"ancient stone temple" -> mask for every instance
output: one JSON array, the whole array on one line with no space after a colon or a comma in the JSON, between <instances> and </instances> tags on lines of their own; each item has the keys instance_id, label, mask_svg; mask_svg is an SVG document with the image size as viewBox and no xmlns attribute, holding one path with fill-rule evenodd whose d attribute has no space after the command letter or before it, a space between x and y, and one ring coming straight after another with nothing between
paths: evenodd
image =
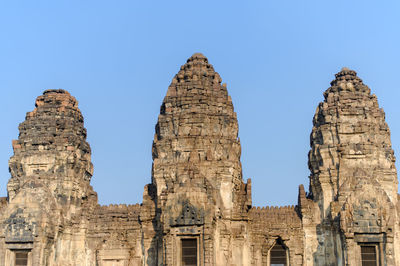
<instances>
[{"instance_id":1,"label":"ancient stone temple","mask_svg":"<svg viewBox=\"0 0 400 266\"><path fill-rule=\"evenodd\" d=\"M193 54L173 78L161 106L152 147L153 162L150 183L145 186L142 203L135 205L121 205L99 206L96 194L90 184L93 171L90 146L86 141L86 131L76 99L65 90L48 90L37 98L35 108L19 126L20 135L13 143L14 154L9 160L10 178L7 188L8 198L1 198L0 265L13 266L60 265L94 266L171 265L230 265L342 265L367 266L400 265L398 182L389 130L383 110L379 108L376 97L354 72L343 67L324 94L324 101L320 103L314 116L309 156L310 182L308 194L300 184L297 206L253 207L251 197L251 180L244 182L240 161L241 147L238 135L238 122L226 85L221 84L221 78L203 54Z\"/></svg>"}]
</instances>

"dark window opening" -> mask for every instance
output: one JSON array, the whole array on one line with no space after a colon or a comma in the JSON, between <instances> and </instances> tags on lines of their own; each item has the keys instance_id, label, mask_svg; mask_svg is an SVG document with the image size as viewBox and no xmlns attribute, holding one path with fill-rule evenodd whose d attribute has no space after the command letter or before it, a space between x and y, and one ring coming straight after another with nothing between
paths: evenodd
<instances>
[{"instance_id":1,"label":"dark window opening","mask_svg":"<svg viewBox=\"0 0 400 266\"><path fill-rule=\"evenodd\" d=\"M270 251L270 265L273 266L286 266L287 264L287 251L285 247L281 242L279 239Z\"/></svg>"},{"instance_id":2,"label":"dark window opening","mask_svg":"<svg viewBox=\"0 0 400 266\"><path fill-rule=\"evenodd\" d=\"M181 239L182 247L182 265L185 266L197 266L197 240L195 239Z\"/></svg>"},{"instance_id":3,"label":"dark window opening","mask_svg":"<svg viewBox=\"0 0 400 266\"><path fill-rule=\"evenodd\" d=\"M29 251L15 251L15 265L18 266L27 266L28 264L28 255Z\"/></svg>"},{"instance_id":4,"label":"dark window opening","mask_svg":"<svg viewBox=\"0 0 400 266\"><path fill-rule=\"evenodd\" d=\"M362 245L361 248L361 252L362 266L377 266L377 261L376 246L374 245Z\"/></svg>"}]
</instances>

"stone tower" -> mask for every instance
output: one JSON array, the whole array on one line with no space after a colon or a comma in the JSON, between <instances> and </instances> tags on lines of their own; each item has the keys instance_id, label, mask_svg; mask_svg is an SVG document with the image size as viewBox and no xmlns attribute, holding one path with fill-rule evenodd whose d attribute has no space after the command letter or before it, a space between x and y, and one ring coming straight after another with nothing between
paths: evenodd
<instances>
[{"instance_id":1,"label":"stone tower","mask_svg":"<svg viewBox=\"0 0 400 266\"><path fill-rule=\"evenodd\" d=\"M93 169L90 156L90 147L86 140L86 130L83 126L83 118L78 106L76 99L64 90L48 90L36 99L36 108L31 112L27 113L26 119L19 127L20 134L18 140L13 141L14 155L10 158L9 165L11 176L7 186L8 194L8 205L3 211L5 242L2 251L17 250L34 250L29 254L32 265L48 265L51 257L64 248L63 244L75 246L63 238L70 234L66 226L72 223L79 223L83 208L88 205L89 201L97 203L97 197L90 184ZM3 255L10 261L6 261L6 265L13 265L11 260L12 255L7 253ZM75 247L77 251L75 255L79 257L85 251ZM66 261L73 258L66 256Z\"/></svg>"},{"instance_id":2,"label":"stone tower","mask_svg":"<svg viewBox=\"0 0 400 266\"><path fill-rule=\"evenodd\" d=\"M83 125L83 117L79 109L76 99L64 90L48 90L36 99L36 108L27 114L26 119L19 127L19 138L13 142L14 155L10 158L9 165L11 176L8 185L8 196L12 201L27 181L35 181L42 182L50 191L58 204L69 207L64 210L74 211L76 207L81 206L82 200L86 199L92 192L90 181L93 171L90 146L86 141L86 130Z\"/></svg>"},{"instance_id":3,"label":"stone tower","mask_svg":"<svg viewBox=\"0 0 400 266\"><path fill-rule=\"evenodd\" d=\"M361 255L361 249L365 246L372 246L381 252L379 258L381 265L399 265L398 258L395 258L397 237L394 232L398 226L398 220L396 208L398 200L397 187L398 183L394 155L391 145L389 128L385 121L384 111L380 109L375 95L371 94L370 90L357 76L355 71L343 68L331 83L331 87L324 92L324 101L319 104L314 117L311 138L311 149L309 153L310 183L310 198L318 205L313 215L316 226L315 244L317 250L314 256L314 263L318 265L358 265ZM310 230L307 235L314 235Z\"/></svg>"},{"instance_id":4,"label":"stone tower","mask_svg":"<svg viewBox=\"0 0 400 266\"><path fill-rule=\"evenodd\" d=\"M241 151L240 142L238 138L238 124L236 115L225 84L221 86L221 79L204 55L197 53L190 57L173 79L162 104L154 138L153 149L152 186L155 192L154 197L156 208L159 212L157 219L158 260L166 265L179 265L179 250L175 247L180 244L181 239L193 237L204 252L199 259L204 263L215 263L221 265L229 262L224 258L233 256L229 247L230 237L221 235L220 227L230 227L232 222L242 220L251 204L250 189L250 182L246 186L242 180L242 172L240 160Z\"/></svg>"}]
</instances>

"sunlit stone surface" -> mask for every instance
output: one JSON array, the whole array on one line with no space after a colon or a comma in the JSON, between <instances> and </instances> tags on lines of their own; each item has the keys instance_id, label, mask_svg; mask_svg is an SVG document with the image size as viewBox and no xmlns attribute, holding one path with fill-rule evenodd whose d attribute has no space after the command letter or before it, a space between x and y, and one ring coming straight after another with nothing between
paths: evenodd
<instances>
[{"instance_id":1,"label":"sunlit stone surface","mask_svg":"<svg viewBox=\"0 0 400 266\"><path fill-rule=\"evenodd\" d=\"M170 265L269 265L274 263L292 265L362 265L362 260L368 257L381 265L400 265L400 256L397 180L394 155L383 110L379 108L376 97L354 72L344 67L324 94L324 101L320 103L314 116L309 156L310 180L309 194L300 185L297 206L269 207L253 207L251 199L251 181L243 179L240 159L241 149L238 133L238 123L227 87L204 55L197 53L190 57L173 79L161 106L152 148L153 159L152 178L144 189L142 204L100 206L90 183L93 171L90 147L86 140L86 131L76 99L65 90L48 90L36 99L36 107L19 126L20 136L13 143L14 154L9 162L11 176L7 188L9 197L0 199L1 226L0 237L0 265L86 265L91 266Z\"/></svg>"}]
</instances>

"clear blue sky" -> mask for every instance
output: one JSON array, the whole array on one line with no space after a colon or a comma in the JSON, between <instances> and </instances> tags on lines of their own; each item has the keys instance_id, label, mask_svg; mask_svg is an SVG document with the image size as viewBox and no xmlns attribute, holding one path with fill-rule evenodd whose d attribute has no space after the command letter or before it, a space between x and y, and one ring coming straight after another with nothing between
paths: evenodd
<instances>
[{"instance_id":1,"label":"clear blue sky","mask_svg":"<svg viewBox=\"0 0 400 266\"><path fill-rule=\"evenodd\" d=\"M396 155L400 150L400 14L400 1L169 1L21 1L0 1L0 126L0 195L6 196L6 184L9 177L7 161L12 154L11 141L18 137L18 124L24 120L25 113L33 109L35 98L46 89L64 88L78 99L85 120L95 170L92 182L101 204L142 202L143 186L151 181L151 146L159 108L168 86L181 65L196 51L205 54L226 83L238 115L244 179L252 178L254 205L285 205L297 203L298 184L304 184L308 188L307 156L314 112L335 74L344 66L353 68L378 97L379 102L386 112L387 121L391 129L393 146Z\"/></svg>"}]
</instances>

